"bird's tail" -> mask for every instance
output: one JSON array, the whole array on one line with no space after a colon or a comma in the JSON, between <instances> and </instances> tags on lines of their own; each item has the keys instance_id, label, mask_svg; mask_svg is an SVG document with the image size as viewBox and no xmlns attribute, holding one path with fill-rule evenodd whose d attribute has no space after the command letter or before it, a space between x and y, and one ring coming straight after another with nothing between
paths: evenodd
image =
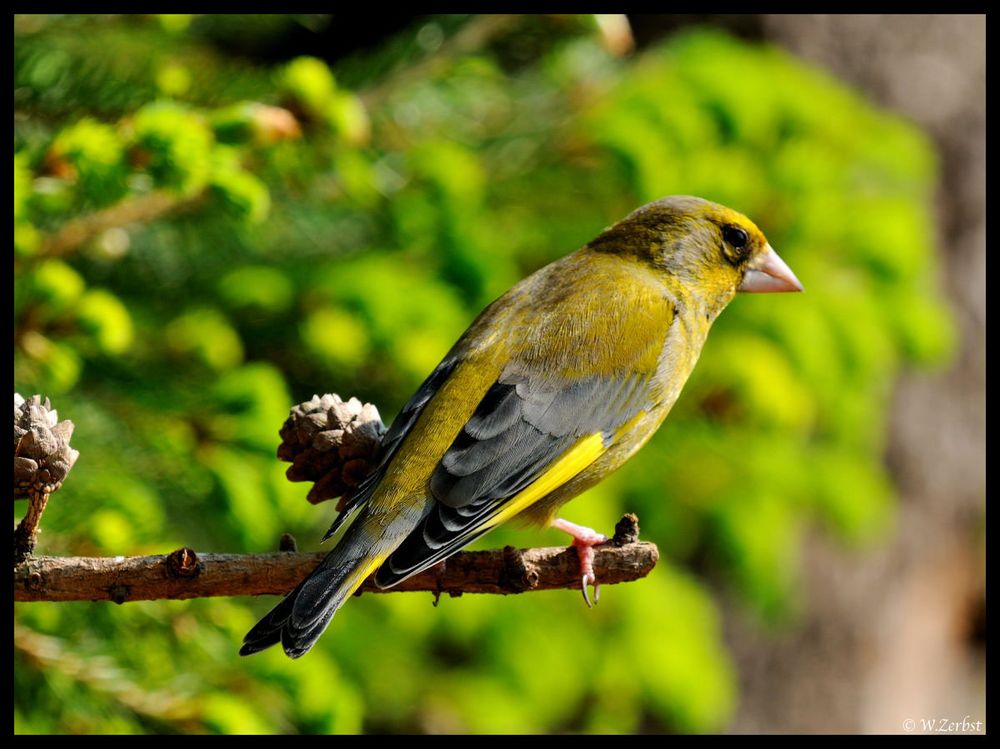
<instances>
[{"instance_id":1,"label":"bird's tail","mask_svg":"<svg viewBox=\"0 0 1000 749\"><path fill-rule=\"evenodd\" d=\"M314 571L251 629L244 638L244 643L239 652L241 656L251 655L281 642L285 653L292 658L300 657L309 651L326 628L335 613L373 571L377 569L417 522L404 523L410 527L399 527L401 518L384 529L365 514L356 519L346 534Z\"/></svg>"}]
</instances>

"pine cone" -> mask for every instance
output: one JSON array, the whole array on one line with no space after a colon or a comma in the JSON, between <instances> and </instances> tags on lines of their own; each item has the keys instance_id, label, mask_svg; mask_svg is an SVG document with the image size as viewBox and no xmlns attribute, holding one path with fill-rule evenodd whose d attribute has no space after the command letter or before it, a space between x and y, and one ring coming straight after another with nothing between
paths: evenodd
<instances>
[{"instance_id":1,"label":"pine cone","mask_svg":"<svg viewBox=\"0 0 1000 749\"><path fill-rule=\"evenodd\" d=\"M342 497L338 510L372 469L372 463L386 429L375 406L352 398L345 402L335 394L326 394L321 397L314 395L311 400L294 406L288 418L279 432L282 442L277 451L277 458L293 463L285 474L290 481L312 481L316 483L307 496L308 501L314 504L336 497Z\"/></svg>"},{"instance_id":2,"label":"pine cone","mask_svg":"<svg viewBox=\"0 0 1000 749\"><path fill-rule=\"evenodd\" d=\"M46 397L43 404L41 395L33 395L28 401L15 392L14 400L14 499L26 497L34 491L50 493L58 489L80 454L68 445L75 425L69 419L58 423L58 415Z\"/></svg>"}]
</instances>

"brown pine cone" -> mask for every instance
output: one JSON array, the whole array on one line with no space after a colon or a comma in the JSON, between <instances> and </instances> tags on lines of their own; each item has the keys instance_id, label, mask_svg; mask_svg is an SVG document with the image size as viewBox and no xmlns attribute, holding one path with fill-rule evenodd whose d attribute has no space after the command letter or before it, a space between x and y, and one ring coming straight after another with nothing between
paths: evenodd
<instances>
[{"instance_id":1,"label":"brown pine cone","mask_svg":"<svg viewBox=\"0 0 1000 749\"><path fill-rule=\"evenodd\" d=\"M277 451L278 458L292 463L285 475L291 481L311 481L315 483L307 496L308 501L314 504L336 497L342 497L339 507L346 501L372 468L372 462L386 429L375 406L352 397L346 403L335 394L325 394L293 407L289 416L279 432L282 442Z\"/></svg>"},{"instance_id":2,"label":"brown pine cone","mask_svg":"<svg viewBox=\"0 0 1000 749\"><path fill-rule=\"evenodd\" d=\"M74 428L73 422L66 420L58 423L58 415L47 398L43 402L40 395L33 395L28 401L15 392L14 400L14 499L26 497L33 492L49 493L58 489L79 456L79 452L68 445Z\"/></svg>"}]
</instances>

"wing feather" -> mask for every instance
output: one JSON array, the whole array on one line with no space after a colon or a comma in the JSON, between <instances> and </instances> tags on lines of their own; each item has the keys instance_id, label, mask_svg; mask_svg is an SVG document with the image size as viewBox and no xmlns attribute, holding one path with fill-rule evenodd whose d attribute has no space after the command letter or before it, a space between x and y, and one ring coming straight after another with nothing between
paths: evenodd
<instances>
[{"instance_id":1,"label":"wing feather","mask_svg":"<svg viewBox=\"0 0 1000 749\"><path fill-rule=\"evenodd\" d=\"M395 550L376 575L377 584L386 588L430 566L487 532L534 483L586 443L588 462L573 463L574 472L561 476L556 488L595 459L608 447L615 432L649 406L648 376L634 374L623 378L594 376L556 388L518 378L513 382L499 381L490 388L468 423L446 452L431 477L429 490L437 501L419 527ZM483 424L507 424L503 431L482 428Z\"/></svg>"},{"instance_id":2,"label":"wing feather","mask_svg":"<svg viewBox=\"0 0 1000 749\"><path fill-rule=\"evenodd\" d=\"M357 490L335 519L323 539L324 541L331 537L356 510L369 501L406 436L411 430L423 410L457 366L460 361L455 357L446 357L425 380L403 408L384 436L374 461L375 467L372 471L359 485Z\"/></svg>"}]
</instances>

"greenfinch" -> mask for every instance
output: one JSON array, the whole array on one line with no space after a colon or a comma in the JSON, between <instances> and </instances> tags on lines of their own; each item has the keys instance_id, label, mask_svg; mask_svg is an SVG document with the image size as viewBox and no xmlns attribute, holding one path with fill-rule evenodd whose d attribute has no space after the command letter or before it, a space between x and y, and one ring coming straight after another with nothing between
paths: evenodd
<instances>
[{"instance_id":1,"label":"greenfinch","mask_svg":"<svg viewBox=\"0 0 1000 749\"><path fill-rule=\"evenodd\" d=\"M313 646L340 607L372 572L379 588L390 587L448 557L500 524L516 518L570 532L580 557L582 587L589 606L588 585L597 586L592 567L593 546L607 540L600 534L556 517L561 506L618 468L650 438L669 412L694 367L712 323L738 292L801 292L801 284L752 221L729 208L692 196L670 196L639 208L579 250L535 272L486 307L403 408L383 439L373 470L337 517L324 540L356 512L357 517L329 555L246 635L240 654L250 655L280 642L289 657L299 658Z\"/></svg>"}]
</instances>

